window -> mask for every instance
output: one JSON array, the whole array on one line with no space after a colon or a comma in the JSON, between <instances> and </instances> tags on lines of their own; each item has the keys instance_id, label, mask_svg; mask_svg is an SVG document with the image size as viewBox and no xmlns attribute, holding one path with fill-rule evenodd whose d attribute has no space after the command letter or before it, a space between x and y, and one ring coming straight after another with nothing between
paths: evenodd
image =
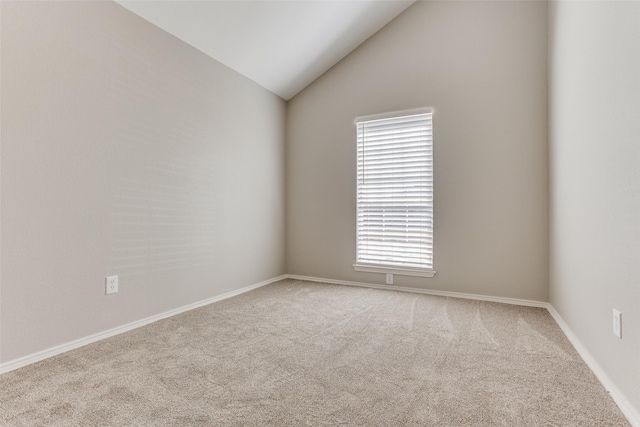
<instances>
[{"instance_id":1,"label":"window","mask_svg":"<svg viewBox=\"0 0 640 427\"><path fill-rule=\"evenodd\" d=\"M392 115L363 117L356 119L357 147L357 252L354 268L358 271L383 272L430 277L434 277L433 264L433 157L432 134L432 110L424 110L396 113Z\"/></svg>"}]
</instances>

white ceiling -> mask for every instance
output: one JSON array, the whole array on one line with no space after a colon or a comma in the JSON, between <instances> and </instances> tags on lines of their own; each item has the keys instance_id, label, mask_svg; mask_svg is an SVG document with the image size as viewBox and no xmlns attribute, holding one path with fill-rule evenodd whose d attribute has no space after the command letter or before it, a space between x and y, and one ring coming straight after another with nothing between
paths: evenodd
<instances>
[{"instance_id":1,"label":"white ceiling","mask_svg":"<svg viewBox=\"0 0 640 427\"><path fill-rule=\"evenodd\" d=\"M286 100L290 99L412 4L416 0L291 0L287 1L265 0L255 1L235 0L114 0L119 4L252 80Z\"/></svg>"}]
</instances>

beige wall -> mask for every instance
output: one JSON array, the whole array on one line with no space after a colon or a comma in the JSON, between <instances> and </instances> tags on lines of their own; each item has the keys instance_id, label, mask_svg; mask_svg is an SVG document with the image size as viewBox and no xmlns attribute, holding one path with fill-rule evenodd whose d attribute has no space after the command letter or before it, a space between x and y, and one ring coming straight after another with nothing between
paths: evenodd
<instances>
[{"instance_id":1,"label":"beige wall","mask_svg":"<svg viewBox=\"0 0 640 427\"><path fill-rule=\"evenodd\" d=\"M358 116L427 106L434 107L435 202L435 279L396 276L395 285L545 301L548 289L547 84L547 2L418 2L289 102L287 117L287 272L306 276L384 284L383 274L359 273L351 269L355 259L355 133L353 119Z\"/></svg>"},{"instance_id":2,"label":"beige wall","mask_svg":"<svg viewBox=\"0 0 640 427\"><path fill-rule=\"evenodd\" d=\"M636 408L640 409L640 300L640 2L553 2L550 11L550 186L551 224L550 301L578 338ZM612 334L612 308L622 311L622 341Z\"/></svg>"},{"instance_id":3,"label":"beige wall","mask_svg":"<svg viewBox=\"0 0 640 427\"><path fill-rule=\"evenodd\" d=\"M111 2L1 2L2 58L1 79L2 125L1 194L1 362L7 361L283 274L284 270L284 101L245 78ZM104 296L104 277L118 274L121 292L111 296Z\"/></svg>"}]
</instances>

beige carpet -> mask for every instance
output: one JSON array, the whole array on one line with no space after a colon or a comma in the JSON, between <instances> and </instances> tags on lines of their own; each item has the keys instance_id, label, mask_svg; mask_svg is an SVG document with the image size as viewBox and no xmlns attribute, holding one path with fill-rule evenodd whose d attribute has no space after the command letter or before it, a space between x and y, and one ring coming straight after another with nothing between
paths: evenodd
<instances>
[{"instance_id":1,"label":"beige carpet","mask_svg":"<svg viewBox=\"0 0 640 427\"><path fill-rule=\"evenodd\" d=\"M618 408L570 344L546 310L476 301L286 280L76 350L0 376L0 426L171 426L194 425L246 426L329 426L617 426L628 425Z\"/></svg>"}]
</instances>

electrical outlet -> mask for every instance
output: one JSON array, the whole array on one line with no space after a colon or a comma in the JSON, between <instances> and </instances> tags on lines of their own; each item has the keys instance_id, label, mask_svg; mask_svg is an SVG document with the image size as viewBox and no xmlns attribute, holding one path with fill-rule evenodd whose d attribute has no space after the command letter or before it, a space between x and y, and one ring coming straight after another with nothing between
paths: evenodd
<instances>
[{"instance_id":1,"label":"electrical outlet","mask_svg":"<svg viewBox=\"0 0 640 427\"><path fill-rule=\"evenodd\" d=\"M391 285L393 284L393 274L389 273L387 273L386 276L386 284Z\"/></svg>"},{"instance_id":2,"label":"electrical outlet","mask_svg":"<svg viewBox=\"0 0 640 427\"><path fill-rule=\"evenodd\" d=\"M118 291L118 276L116 275L114 276L107 276L105 281L106 293L107 294L117 293Z\"/></svg>"},{"instance_id":3,"label":"electrical outlet","mask_svg":"<svg viewBox=\"0 0 640 427\"><path fill-rule=\"evenodd\" d=\"M613 333L619 338L621 338L621 314L618 310L614 309L613 310Z\"/></svg>"}]
</instances>

